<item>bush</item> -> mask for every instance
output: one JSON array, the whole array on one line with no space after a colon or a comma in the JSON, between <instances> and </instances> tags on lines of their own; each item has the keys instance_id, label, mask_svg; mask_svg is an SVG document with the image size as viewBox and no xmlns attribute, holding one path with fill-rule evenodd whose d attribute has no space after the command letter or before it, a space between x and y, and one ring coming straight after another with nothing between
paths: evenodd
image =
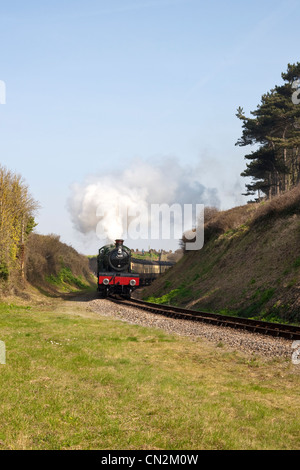
<instances>
[{"instance_id":1,"label":"bush","mask_svg":"<svg viewBox=\"0 0 300 470\"><path fill-rule=\"evenodd\" d=\"M252 218L257 206L256 204L252 204L245 206L239 206L226 211L220 211L210 212L210 217L207 219L205 219L204 232L204 238L206 242L215 236L221 235L229 230L233 230L248 222Z\"/></svg>"},{"instance_id":2,"label":"bush","mask_svg":"<svg viewBox=\"0 0 300 470\"><path fill-rule=\"evenodd\" d=\"M6 281L8 280L9 276L9 270L7 264L2 262L1 264L0 262L0 279Z\"/></svg>"},{"instance_id":3,"label":"bush","mask_svg":"<svg viewBox=\"0 0 300 470\"><path fill-rule=\"evenodd\" d=\"M295 188L264 203L259 205L257 210L253 219L253 224L259 223L264 219L275 217L279 217L283 215L288 215L296 213L300 213L300 184Z\"/></svg>"}]
</instances>

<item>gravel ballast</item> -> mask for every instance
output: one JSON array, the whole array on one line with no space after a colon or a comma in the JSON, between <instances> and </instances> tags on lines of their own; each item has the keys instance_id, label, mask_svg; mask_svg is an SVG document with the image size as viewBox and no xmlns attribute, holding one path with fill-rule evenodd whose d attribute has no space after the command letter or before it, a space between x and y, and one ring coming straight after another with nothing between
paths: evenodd
<instances>
[{"instance_id":1,"label":"gravel ballast","mask_svg":"<svg viewBox=\"0 0 300 470\"><path fill-rule=\"evenodd\" d=\"M250 355L258 355L273 358L278 357L291 359L292 355L292 341L284 338L277 338L256 333L252 333L227 327L217 326L199 322L169 318L162 315L155 314L136 308L114 303L106 299L94 299L90 300L86 299L83 303L89 310L104 316L112 317L122 321L141 326L161 329L171 334L175 334L188 337L192 339L202 338L214 343L217 346L221 346L244 352Z\"/></svg>"}]
</instances>

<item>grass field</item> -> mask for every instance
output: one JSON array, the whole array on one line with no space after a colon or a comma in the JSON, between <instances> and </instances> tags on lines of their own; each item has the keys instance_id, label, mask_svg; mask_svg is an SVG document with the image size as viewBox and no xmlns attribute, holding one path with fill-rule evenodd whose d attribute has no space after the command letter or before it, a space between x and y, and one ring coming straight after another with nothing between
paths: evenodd
<instances>
[{"instance_id":1,"label":"grass field","mask_svg":"<svg viewBox=\"0 0 300 470\"><path fill-rule=\"evenodd\" d=\"M200 340L192 341L186 338L169 335L161 331L128 324L92 313L74 301L48 300L46 305L32 307L0 304L0 339L6 343L6 364L0 366L0 449L216 449L298 449L300 445L299 427L300 421L300 368L289 361L252 358Z\"/></svg>"}]
</instances>

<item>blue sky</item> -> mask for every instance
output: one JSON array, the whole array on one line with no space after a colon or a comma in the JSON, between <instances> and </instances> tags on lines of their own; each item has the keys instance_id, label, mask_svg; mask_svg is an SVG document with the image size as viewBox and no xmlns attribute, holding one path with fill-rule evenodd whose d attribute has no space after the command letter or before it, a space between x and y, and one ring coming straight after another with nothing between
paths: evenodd
<instances>
[{"instance_id":1,"label":"blue sky","mask_svg":"<svg viewBox=\"0 0 300 470\"><path fill-rule=\"evenodd\" d=\"M281 82L281 73L286 70L287 64L299 61L299 0L222 1L182 0L87 0L17 1L0 1L1 80L6 83L6 105L0 105L0 163L22 175L41 206L37 219L39 233L59 233L63 241L86 253L95 253L97 241L89 246L73 227L67 205L73 183L81 184L91 175L114 174L116 182L119 174L132 167L135 157L154 164L174 156L182 167L197 168L199 180L205 187L217 189L221 209L247 202L241 195L245 181L239 175L245 169L244 150L234 145L241 134L241 124L235 116L237 106L243 106L247 114L256 108L262 94Z\"/></svg>"}]
</instances>

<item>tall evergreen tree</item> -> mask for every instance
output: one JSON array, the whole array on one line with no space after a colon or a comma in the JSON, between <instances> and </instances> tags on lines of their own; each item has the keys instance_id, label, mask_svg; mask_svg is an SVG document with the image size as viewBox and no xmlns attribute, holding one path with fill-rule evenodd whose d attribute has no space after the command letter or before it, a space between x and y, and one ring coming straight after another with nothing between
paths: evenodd
<instances>
[{"instance_id":1,"label":"tall evergreen tree","mask_svg":"<svg viewBox=\"0 0 300 470\"><path fill-rule=\"evenodd\" d=\"M261 192L268 198L288 190L300 182L300 105L295 104L294 96L299 92L294 88L299 86L300 72L300 63L288 64L287 73L282 73L283 85L277 86L269 92L263 95L260 103L255 111L251 112L252 118L246 117L241 106L237 111L237 116L243 123L242 137L235 144L241 146L256 145L257 149L250 154L245 155L245 159L250 160L245 171L241 175L245 177L252 177L252 183L246 185L247 195Z\"/></svg>"}]
</instances>

